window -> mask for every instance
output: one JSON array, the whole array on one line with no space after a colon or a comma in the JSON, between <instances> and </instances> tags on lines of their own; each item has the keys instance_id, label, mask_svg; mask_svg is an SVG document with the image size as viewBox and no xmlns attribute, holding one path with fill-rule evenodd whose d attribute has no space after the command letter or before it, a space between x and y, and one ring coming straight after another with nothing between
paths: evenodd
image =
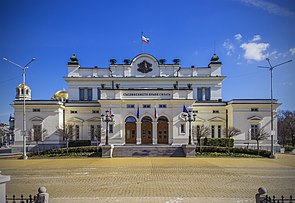
<instances>
[{"instance_id":1,"label":"window","mask_svg":"<svg viewBox=\"0 0 295 203\"><path fill-rule=\"evenodd\" d=\"M42 125L33 125L33 131L34 129L33 136L34 136L33 139L35 141L43 141L42 129Z\"/></svg>"},{"instance_id":2,"label":"window","mask_svg":"<svg viewBox=\"0 0 295 203\"><path fill-rule=\"evenodd\" d=\"M197 125L196 132L197 140L200 136L200 127L201 126Z\"/></svg>"},{"instance_id":3,"label":"window","mask_svg":"<svg viewBox=\"0 0 295 203\"><path fill-rule=\"evenodd\" d=\"M214 138L215 134L215 126L213 124L211 127L211 137Z\"/></svg>"},{"instance_id":4,"label":"window","mask_svg":"<svg viewBox=\"0 0 295 203\"><path fill-rule=\"evenodd\" d=\"M70 113L73 114L77 114L77 111L73 110L71 110Z\"/></svg>"},{"instance_id":5,"label":"window","mask_svg":"<svg viewBox=\"0 0 295 203\"><path fill-rule=\"evenodd\" d=\"M198 113L198 110L194 110L191 112L195 113Z\"/></svg>"},{"instance_id":6,"label":"window","mask_svg":"<svg viewBox=\"0 0 295 203\"><path fill-rule=\"evenodd\" d=\"M80 132L79 134L80 129L79 125L76 125L75 128L75 132L76 140L79 140L79 136Z\"/></svg>"},{"instance_id":7,"label":"window","mask_svg":"<svg viewBox=\"0 0 295 203\"><path fill-rule=\"evenodd\" d=\"M100 142L101 134L101 126L99 125L90 125L90 136L92 141L95 141L93 140L98 139L99 143Z\"/></svg>"},{"instance_id":8,"label":"window","mask_svg":"<svg viewBox=\"0 0 295 203\"><path fill-rule=\"evenodd\" d=\"M143 108L151 108L151 105L149 104L143 104Z\"/></svg>"},{"instance_id":9,"label":"window","mask_svg":"<svg viewBox=\"0 0 295 203\"><path fill-rule=\"evenodd\" d=\"M109 124L109 133L113 133L113 124Z\"/></svg>"},{"instance_id":10,"label":"window","mask_svg":"<svg viewBox=\"0 0 295 203\"><path fill-rule=\"evenodd\" d=\"M88 101L86 100L91 101L92 99L92 88L79 88L79 97L80 101Z\"/></svg>"},{"instance_id":11,"label":"window","mask_svg":"<svg viewBox=\"0 0 295 203\"><path fill-rule=\"evenodd\" d=\"M33 108L33 112L40 112L40 109Z\"/></svg>"},{"instance_id":12,"label":"window","mask_svg":"<svg viewBox=\"0 0 295 203\"><path fill-rule=\"evenodd\" d=\"M133 104L127 104L127 108L135 108L135 105Z\"/></svg>"},{"instance_id":13,"label":"window","mask_svg":"<svg viewBox=\"0 0 295 203\"><path fill-rule=\"evenodd\" d=\"M256 139L256 138L258 131L258 125L256 124L251 124L251 132L250 130L251 134L251 139Z\"/></svg>"},{"instance_id":14,"label":"window","mask_svg":"<svg viewBox=\"0 0 295 203\"><path fill-rule=\"evenodd\" d=\"M221 138L221 127L222 126L218 125L218 138Z\"/></svg>"},{"instance_id":15,"label":"window","mask_svg":"<svg viewBox=\"0 0 295 203\"><path fill-rule=\"evenodd\" d=\"M219 110L213 110L212 113L219 113Z\"/></svg>"},{"instance_id":16,"label":"window","mask_svg":"<svg viewBox=\"0 0 295 203\"><path fill-rule=\"evenodd\" d=\"M185 124L181 124L180 129L180 133L185 133Z\"/></svg>"},{"instance_id":17,"label":"window","mask_svg":"<svg viewBox=\"0 0 295 203\"><path fill-rule=\"evenodd\" d=\"M99 114L99 110L92 110L92 113L95 114Z\"/></svg>"},{"instance_id":18,"label":"window","mask_svg":"<svg viewBox=\"0 0 295 203\"><path fill-rule=\"evenodd\" d=\"M159 108L167 108L167 105L165 104L159 104Z\"/></svg>"},{"instance_id":19,"label":"window","mask_svg":"<svg viewBox=\"0 0 295 203\"><path fill-rule=\"evenodd\" d=\"M259 111L258 108L251 108L251 112L258 112Z\"/></svg>"},{"instance_id":20,"label":"window","mask_svg":"<svg viewBox=\"0 0 295 203\"><path fill-rule=\"evenodd\" d=\"M210 101L211 97L211 88L209 87L200 87L202 88L197 88L197 100L200 101Z\"/></svg>"}]
</instances>

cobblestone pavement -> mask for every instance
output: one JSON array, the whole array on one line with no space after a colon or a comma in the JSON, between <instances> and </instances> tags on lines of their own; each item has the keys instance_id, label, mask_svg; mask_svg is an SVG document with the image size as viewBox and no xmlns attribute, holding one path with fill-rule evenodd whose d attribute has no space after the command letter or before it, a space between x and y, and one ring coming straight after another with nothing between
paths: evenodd
<instances>
[{"instance_id":1,"label":"cobblestone pavement","mask_svg":"<svg viewBox=\"0 0 295 203\"><path fill-rule=\"evenodd\" d=\"M248 158L114 158L110 159L94 158L64 159L49 159L15 160L0 159L0 169L4 175L11 175L11 180L7 185L8 196L24 194L36 194L38 187L45 186L50 196L50 202L56 203L67 202L75 203L82 202L163 202L171 203L186 202L254 202L254 197L259 187L264 186L271 195L295 195L295 155L279 155L278 159Z\"/></svg>"}]
</instances>

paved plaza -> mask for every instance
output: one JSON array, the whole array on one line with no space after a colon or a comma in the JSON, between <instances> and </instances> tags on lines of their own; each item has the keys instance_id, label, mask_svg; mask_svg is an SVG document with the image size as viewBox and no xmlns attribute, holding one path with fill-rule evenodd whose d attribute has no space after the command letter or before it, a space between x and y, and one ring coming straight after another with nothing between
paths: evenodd
<instances>
[{"instance_id":1,"label":"paved plaza","mask_svg":"<svg viewBox=\"0 0 295 203\"><path fill-rule=\"evenodd\" d=\"M254 197L259 187L264 186L271 195L295 195L295 155L279 155L277 159L255 158L119 158L105 159L101 158L57 159L40 159L26 160L0 159L0 167L2 174L11 176L11 180L7 185L8 196L24 194L36 194L38 187L45 186L50 196L50 202L56 203L67 202L75 203L82 202L167 202L255 202Z\"/></svg>"}]
</instances>

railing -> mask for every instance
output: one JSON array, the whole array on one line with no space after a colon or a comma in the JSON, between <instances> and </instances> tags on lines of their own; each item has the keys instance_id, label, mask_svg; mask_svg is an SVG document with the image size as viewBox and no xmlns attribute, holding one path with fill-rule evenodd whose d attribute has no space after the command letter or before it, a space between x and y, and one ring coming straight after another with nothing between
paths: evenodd
<instances>
[{"instance_id":1,"label":"railing","mask_svg":"<svg viewBox=\"0 0 295 203\"><path fill-rule=\"evenodd\" d=\"M35 203L37 198L37 195L34 196L30 195L29 194L28 198L26 198L22 195L24 194L21 194L20 198L19 198L14 195L12 197L8 197L6 194L6 203Z\"/></svg>"},{"instance_id":2,"label":"railing","mask_svg":"<svg viewBox=\"0 0 295 203\"><path fill-rule=\"evenodd\" d=\"M295 201L292 197L292 196L291 194L289 198L287 198L283 197L285 196L281 196L281 198L276 198L274 195L273 197L266 195L265 199L261 201L263 202L260 203L290 203L295 202Z\"/></svg>"}]
</instances>

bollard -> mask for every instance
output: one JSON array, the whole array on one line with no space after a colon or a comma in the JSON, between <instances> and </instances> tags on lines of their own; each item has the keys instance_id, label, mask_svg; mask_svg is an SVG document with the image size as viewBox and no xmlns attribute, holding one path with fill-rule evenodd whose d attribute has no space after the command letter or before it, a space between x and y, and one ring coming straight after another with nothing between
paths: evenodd
<instances>
[{"instance_id":1,"label":"bollard","mask_svg":"<svg viewBox=\"0 0 295 203\"><path fill-rule=\"evenodd\" d=\"M262 187L261 186L258 190L258 193L255 195L256 203L259 203L264 202L265 198L266 198L267 192L266 188Z\"/></svg>"},{"instance_id":2,"label":"bollard","mask_svg":"<svg viewBox=\"0 0 295 203\"><path fill-rule=\"evenodd\" d=\"M36 203L49 203L49 195L50 194L46 193L46 189L43 185L43 187L40 187L38 190L37 198L36 199Z\"/></svg>"}]
</instances>

